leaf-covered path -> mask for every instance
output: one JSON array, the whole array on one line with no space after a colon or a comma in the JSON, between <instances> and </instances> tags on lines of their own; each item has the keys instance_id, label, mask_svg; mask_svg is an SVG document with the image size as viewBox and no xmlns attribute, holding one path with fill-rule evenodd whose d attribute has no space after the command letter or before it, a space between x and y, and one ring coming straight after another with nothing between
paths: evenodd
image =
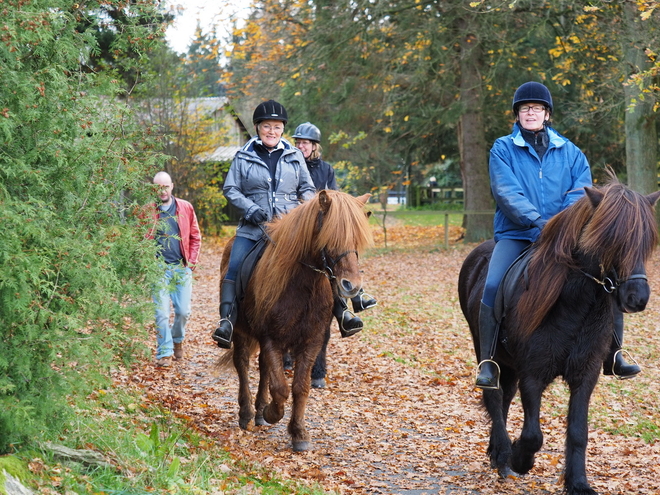
<instances>
[{"instance_id":1,"label":"leaf-covered path","mask_svg":"<svg viewBox=\"0 0 660 495\"><path fill-rule=\"evenodd\" d=\"M233 372L215 373L214 364L221 352L212 342L209 334L217 321L220 244L206 241L194 289L193 315L185 342L187 359L163 371L148 363L129 377L143 386L152 399L194 422L201 430L222 442L235 458L258 462L280 475L320 483L326 490L344 493L429 494L561 493L566 397L564 385L556 383L545 394L541 422L545 437L535 468L526 476L502 482L488 464L486 453L489 426L479 405L480 393L472 387L475 363L469 333L457 300L456 282L460 265L471 247L457 246L448 250L432 248L434 233L427 229L426 234L408 230L400 242L417 243L418 248L367 257L363 262L366 289L378 298L380 305L361 314L367 328L353 338L341 339L335 326L329 348L327 388L311 390L306 416L314 450L304 453L293 453L286 428L289 410L280 424L243 431L237 426L237 378ZM603 377L594 393L587 468L591 483L599 493L660 493L660 443L648 444L634 437L608 434L606 428L630 426L629 431L645 420L647 430L660 429L657 328L658 300L655 294L646 313L628 317L627 345L645 367L642 376L622 383ZM517 436L521 425L521 409L517 400L511 411L510 435ZM649 273L655 282L660 262L656 255ZM398 236L394 230L389 237L395 245Z\"/></svg>"}]
</instances>

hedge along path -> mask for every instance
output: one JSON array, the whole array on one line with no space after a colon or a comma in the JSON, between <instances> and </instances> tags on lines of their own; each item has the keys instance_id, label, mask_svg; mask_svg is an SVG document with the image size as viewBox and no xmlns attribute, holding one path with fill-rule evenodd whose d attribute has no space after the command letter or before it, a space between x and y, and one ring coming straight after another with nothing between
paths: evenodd
<instances>
[{"instance_id":1,"label":"hedge along path","mask_svg":"<svg viewBox=\"0 0 660 495\"><path fill-rule=\"evenodd\" d=\"M219 270L222 242L205 240L193 295L193 311L185 343L187 359L166 370L157 369L149 362L130 375L155 400L194 423L203 432L222 443L237 459L257 462L284 478L295 478L322 485L328 492L402 494L418 495L426 493L539 494L560 493L567 397L563 383L557 382L546 391L542 411L544 445L531 472L526 477L500 481L486 459L489 425L480 405L480 391L473 388L475 362L469 332L459 306L456 288L459 266L472 247L453 242L449 249L437 248L443 241L444 229L394 227L388 231L389 252L379 255L377 249L363 260L365 288L379 300L378 306L362 313L366 328L353 338L341 339L335 323L328 351L327 388L311 391L306 417L313 442L312 452L292 453L286 428L291 405L280 424L243 431L238 427L237 378L234 373L216 374L213 364L221 352L209 338L217 321ZM660 428L660 390L657 360L660 344L658 325L660 257L656 253L648 269L653 293L646 312L626 317L626 344L644 368L640 377L622 382L602 376L592 399L587 468L592 486L600 493L660 493L660 443L645 443L634 435ZM510 412L510 435L517 436L522 425L522 411L517 398ZM607 433L613 427L628 429L630 436ZM255 359L252 376L254 393L257 376Z\"/></svg>"}]
</instances>

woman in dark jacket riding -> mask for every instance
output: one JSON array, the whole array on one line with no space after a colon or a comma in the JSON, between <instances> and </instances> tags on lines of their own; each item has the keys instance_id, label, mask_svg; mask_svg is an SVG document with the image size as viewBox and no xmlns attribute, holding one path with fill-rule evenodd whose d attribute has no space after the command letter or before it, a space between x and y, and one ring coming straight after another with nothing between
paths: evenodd
<instances>
[{"instance_id":1,"label":"woman in dark jacket riding","mask_svg":"<svg viewBox=\"0 0 660 495\"><path fill-rule=\"evenodd\" d=\"M220 309L221 320L212 337L219 347L230 348L234 325L237 318L235 284L238 271L246 255L263 235L262 224L286 213L299 205L302 200L312 199L316 191L301 152L282 137L288 118L285 108L273 99L258 105L253 114L253 120L257 133L235 156L224 183L223 191L227 199L242 213L231 252L227 273L221 284Z\"/></svg>"},{"instance_id":2,"label":"woman in dark jacket riding","mask_svg":"<svg viewBox=\"0 0 660 495\"><path fill-rule=\"evenodd\" d=\"M519 87L514 94L512 109L516 119L512 133L496 140L490 152L489 171L492 191L496 204L494 227L496 245L491 258L481 303L479 323L480 341L480 360L476 386L485 389L499 389L499 369L492 359L497 330L493 309L497 290L508 267L531 243L537 240L545 223L552 217L578 200L584 193L584 187L592 185L591 173L586 157L572 142L555 131L549 121L553 111L552 97L546 86L537 82L527 82ZM630 379L641 370L636 364L627 364L620 351L623 335L623 315L617 310L611 352L604 364L604 373Z\"/></svg>"},{"instance_id":3,"label":"woman in dark jacket riding","mask_svg":"<svg viewBox=\"0 0 660 495\"><path fill-rule=\"evenodd\" d=\"M297 148L302 152L315 187L317 191L324 189L338 190L333 167L321 159L322 149L320 142L321 134L319 128L307 121L297 127L293 136ZM360 331L363 327L363 321L349 310L346 301L342 298L336 296L333 312L337 319L342 337L347 337ZM351 299L354 313L376 306L377 301L361 289L359 293Z\"/></svg>"}]
</instances>

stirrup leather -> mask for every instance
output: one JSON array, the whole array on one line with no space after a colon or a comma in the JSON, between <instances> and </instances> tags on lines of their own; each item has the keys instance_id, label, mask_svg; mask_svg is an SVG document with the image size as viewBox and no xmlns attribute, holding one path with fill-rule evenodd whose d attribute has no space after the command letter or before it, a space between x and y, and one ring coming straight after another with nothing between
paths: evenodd
<instances>
[{"instance_id":1,"label":"stirrup leather","mask_svg":"<svg viewBox=\"0 0 660 495\"><path fill-rule=\"evenodd\" d=\"M637 362L631 354L626 350L620 348L614 353L612 361L612 375L617 379L622 380L634 378L636 374L627 376L615 374L614 370L617 356L620 354L629 364L633 364L641 368Z\"/></svg>"},{"instance_id":2,"label":"stirrup leather","mask_svg":"<svg viewBox=\"0 0 660 495\"><path fill-rule=\"evenodd\" d=\"M478 378L481 371L481 367L484 363L489 362L493 363L497 369L497 381L496 386L486 387L479 387L477 388L497 390L500 388L500 378L501 370L498 363L492 359L486 359L479 362L476 371L475 383Z\"/></svg>"}]
</instances>

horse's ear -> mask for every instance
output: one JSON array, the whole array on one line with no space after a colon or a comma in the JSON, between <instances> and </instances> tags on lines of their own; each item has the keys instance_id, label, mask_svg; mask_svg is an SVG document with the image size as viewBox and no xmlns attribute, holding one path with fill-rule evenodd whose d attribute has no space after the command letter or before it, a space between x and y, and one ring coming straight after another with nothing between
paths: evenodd
<instances>
[{"instance_id":1,"label":"horse's ear","mask_svg":"<svg viewBox=\"0 0 660 495\"><path fill-rule=\"evenodd\" d=\"M596 207L599 205L605 194L595 188L589 187L584 187L586 195L590 200L593 206Z\"/></svg>"},{"instance_id":2,"label":"horse's ear","mask_svg":"<svg viewBox=\"0 0 660 495\"><path fill-rule=\"evenodd\" d=\"M326 191L327 190L321 190L318 194L319 203L322 213L325 214L327 213L330 207L331 202L332 202Z\"/></svg>"},{"instance_id":3,"label":"horse's ear","mask_svg":"<svg viewBox=\"0 0 660 495\"><path fill-rule=\"evenodd\" d=\"M368 202L369 199L372 195L369 193L367 193L361 196L355 198L364 205Z\"/></svg>"},{"instance_id":4,"label":"horse's ear","mask_svg":"<svg viewBox=\"0 0 660 495\"><path fill-rule=\"evenodd\" d=\"M652 206L654 206L660 197L660 191L656 191L656 192L650 194L646 196L646 198Z\"/></svg>"}]
</instances>

